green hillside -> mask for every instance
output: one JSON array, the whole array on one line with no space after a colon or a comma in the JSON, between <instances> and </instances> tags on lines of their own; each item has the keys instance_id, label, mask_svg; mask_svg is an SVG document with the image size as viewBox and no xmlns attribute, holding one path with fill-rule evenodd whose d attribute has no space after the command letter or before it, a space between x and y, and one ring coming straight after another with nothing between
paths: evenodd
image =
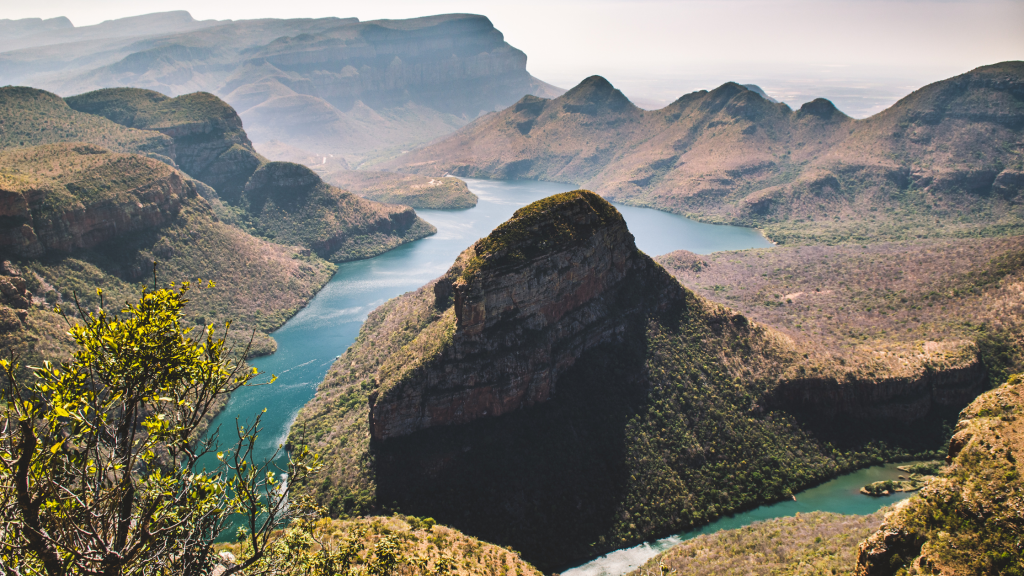
<instances>
[{"instance_id":1,"label":"green hillside","mask_svg":"<svg viewBox=\"0 0 1024 576\"><path fill-rule=\"evenodd\" d=\"M173 138L175 145L175 161L188 174L214 188L222 199L235 204L248 179L259 166L266 162L254 149L242 126L242 121L231 106L212 94L197 92L171 98L157 92L135 88L108 88L71 97L65 99L71 108L94 115L102 116L128 127L157 131Z\"/></svg>"},{"instance_id":2,"label":"green hillside","mask_svg":"<svg viewBox=\"0 0 1024 576\"><path fill-rule=\"evenodd\" d=\"M150 153L170 157L174 157L174 147L172 139L161 134L128 128L106 119L74 110L60 97L45 91L24 87L5 86L0 88L0 148L22 147L63 142L87 142L116 152L145 154Z\"/></svg>"},{"instance_id":3,"label":"green hillside","mask_svg":"<svg viewBox=\"0 0 1024 576\"><path fill-rule=\"evenodd\" d=\"M372 257L404 243L436 233L436 228L419 218L412 209L370 201L326 184L312 171L301 165L282 162L269 162L251 175L241 199L249 226L259 235L283 244L308 246L318 255L333 262Z\"/></svg>"}]
</instances>

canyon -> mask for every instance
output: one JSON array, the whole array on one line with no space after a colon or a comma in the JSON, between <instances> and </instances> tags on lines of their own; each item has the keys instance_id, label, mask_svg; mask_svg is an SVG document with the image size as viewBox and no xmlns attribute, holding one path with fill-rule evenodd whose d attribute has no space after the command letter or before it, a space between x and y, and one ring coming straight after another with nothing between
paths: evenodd
<instances>
[{"instance_id":1,"label":"canyon","mask_svg":"<svg viewBox=\"0 0 1024 576\"><path fill-rule=\"evenodd\" d=\"M302 408L289 436L289 446L308 446L325 457L326 469L300 489L336 515L359 514L388 502L412 514L427 515L489 540L513 546L542 569L551 569L657 535L703 524L721 514L789 496L798 489L881 458L926 453L942 439L941 419L965 406L985 382L984 367L971 358L944 361L946 348L933 351L933 372L850 381L835 380L790 337L693 293L637 249L616 210L595 194L576 190L530 204L463 253L445 275L376 309L366 320L354 344L337 359L312 399ZM804 419L824 406L835 427Z\"/></svg>"}]
</instances>

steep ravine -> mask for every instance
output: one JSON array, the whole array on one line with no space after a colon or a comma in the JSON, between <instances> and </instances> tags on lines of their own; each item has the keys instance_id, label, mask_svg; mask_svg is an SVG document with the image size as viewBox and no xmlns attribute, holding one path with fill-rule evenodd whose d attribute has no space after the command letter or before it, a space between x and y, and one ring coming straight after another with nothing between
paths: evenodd
<instances>
[{"instance_id":1,"label":"steep ravine","mask_svg":"<svg viewBox=\"0 0 1024 576\"><path fill-rule=\"evenodd\" d=\"M637 249L617 210L592 193L577 190L531 204L465 252L445 275L418 290L387 302L369 316L355 343L337 360L314 397L300 412L288 442L305 443L325 456L328 468L300 491L314 496L333 514L351 514L386 507L432 517L483 538L514 547L543 569L558 568L640 540L700 525L724 513L787 497L798 489L887 456L905 455L936 443L942 428L935 411L958 410L954 404L924 411L913 422L898 421L904 414L849 415L859 434L852 440L802 425L798 409L770 401L780 378L797 372L804 359L788 338L692 293ZM912 425L922 429L911 441L901 442L900 432Z\"/></svg>"}]
</instances>

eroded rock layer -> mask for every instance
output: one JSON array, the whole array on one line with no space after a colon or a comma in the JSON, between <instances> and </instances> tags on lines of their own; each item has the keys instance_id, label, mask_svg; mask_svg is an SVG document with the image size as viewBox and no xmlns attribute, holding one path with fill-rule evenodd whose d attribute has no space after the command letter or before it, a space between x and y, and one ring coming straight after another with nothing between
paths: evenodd
<instances>
[{"instance_id":1,"label":"eroded rock layer","mask_svg":"<svg viewBox=\"0 0 1024 576\"><path fill-rule=\"evenodd\" d=\"M432 357L417 364L395 367L392 379L383 383L370 414L373 438L383 440L433 426L464 423L488 416L496 416L549 400L557 380L584 352L623 335L625 318L639 311L642 299L621 306L639 283L663 298L658 306L682 305L682 288L637 249L622 217L607 203L589 191L576 191L552 197L543 205L526 208L466 252L433 289L439 306L446 308L452 300L454 318L447 316L450 334ZM557 212L546 208L559 203Z\"/></svg>"}]
</instances>

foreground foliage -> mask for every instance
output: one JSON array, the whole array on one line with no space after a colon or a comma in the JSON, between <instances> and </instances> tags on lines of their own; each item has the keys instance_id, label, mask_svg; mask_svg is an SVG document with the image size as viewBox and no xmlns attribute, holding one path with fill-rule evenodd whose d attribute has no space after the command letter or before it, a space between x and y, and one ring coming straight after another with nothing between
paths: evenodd
<instances>
[{"instance_id":1,"label":"foreground foliage","mask_svg":"<svg viewBox=\"0 0 1024 576\"><path fill-rule=\"evenodd\" d=\"M274 471L252 460L252 447L260 428L259 420L239 427L233 450L216 453L223 465L214 470L196 469L200 458L217 449L216 438L198 442L198 432L208 412L227 394L251 382L257 374L234 361L212 324L199 334L191 333L181 321L191 287L187 282L179 288L148 291L117 313L106 312L101 290L100 308L94 313L79 309L80 324L66 319L77 348L71 361L31 368L33 377L21 382L16 362L0 360L5 376L0 433L0 564L7 575L143 574L205 574L214 565L210 546L230 513L244 514L250 527L251 565L266 552L273 529L284 512L289 491ZM287 471L290 478L298 481L317 464L307 451L295 454Z\"/></svg>"}]
</instances>

